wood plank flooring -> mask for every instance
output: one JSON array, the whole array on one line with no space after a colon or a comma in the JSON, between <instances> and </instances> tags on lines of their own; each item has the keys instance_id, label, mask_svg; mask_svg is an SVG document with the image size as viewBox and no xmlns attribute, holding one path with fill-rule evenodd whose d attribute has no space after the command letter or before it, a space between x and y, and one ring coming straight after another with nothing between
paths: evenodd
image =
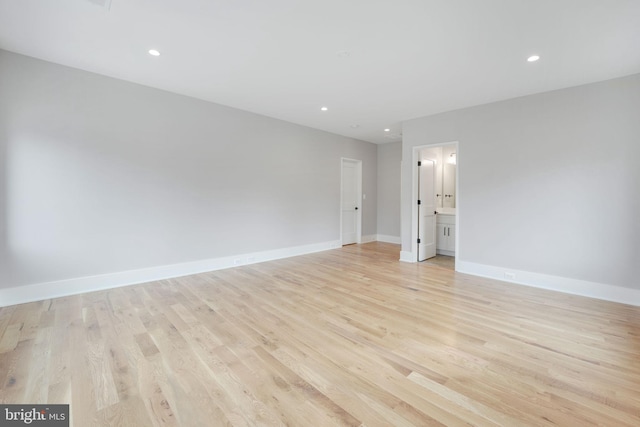
<instances>
[{"instance_id":1,"label":"wood plank flooring","mask_svg":"<svg viewBox=\"0 0 640 427\"><path fill-rule=\"evenodd\" d=\"M399 263L397 244L369 243L310 255L181 278L15 306L0 309L0 403L70 403L73 426L549 426L640 426L640 308L568 295L464 275L434 265Z\"/></svg>"}]
</instances>

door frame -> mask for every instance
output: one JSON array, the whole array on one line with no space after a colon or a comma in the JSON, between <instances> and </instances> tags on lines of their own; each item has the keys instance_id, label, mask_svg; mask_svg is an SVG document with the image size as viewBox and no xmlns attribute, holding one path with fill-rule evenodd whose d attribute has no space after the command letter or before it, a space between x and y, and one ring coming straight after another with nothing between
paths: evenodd
<instances>
[{"instance_id":1,"label":"door frame","mask_svg":"<svg viewBox=\"0 0 640 427\"><path fill-rule=\"evenodd\" d=\"M342 204L343 196L343 168L345 163L356 163L356 195L359 202L358 204L359 208L356 214L356 244L362 243L362 213L363 209L362 204L362 160L343 157L341 157L340 164L340 233L339 238L341 247L343 243L343 202Z\"/></svg>"},{"instance_id":2,"label":"door frame","mask_svg":"<svg viewBox=\"0 0 640 427\"><path fill-rule=\"evenodd\" d=\"M417 262L419 256L417 239L418 237L418 207L417 203L418 197L418 168L417 164L420 159L420 153L423 149L430 148L434 148L454 145L456 152L456 181L455 185L456 193L456 206L455 243L456 247L455 254L455 264L457 269L460 251L459 236L460 218L461 214L460 203L459 183L460 147L458 141L447 142L414 146L412 152L412 175L411 198L412 207L411 212L411 256L412 262Z\"/></svg>"}]
</instances>

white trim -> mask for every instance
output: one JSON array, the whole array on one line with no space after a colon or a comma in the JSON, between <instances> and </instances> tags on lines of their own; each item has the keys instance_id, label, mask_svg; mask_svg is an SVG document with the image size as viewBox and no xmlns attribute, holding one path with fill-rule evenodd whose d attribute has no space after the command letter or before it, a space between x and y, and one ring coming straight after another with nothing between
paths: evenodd
<instances>
[{"instance_id":1,"label":"white trim","mask_svg":"<svg viewBox=\"0 0 640 427\"><path fill-rule=\"evenodd\" d=\"M412 159L411 170L412 174L411 189L411 252L409 252L415 260L407 262L417 262L418 254L418 246L417 242L418 230L418 208L417 204L418 196L418 174L417 163L420 159L420 151L426 148L434 148L452 145L455 145L456 153L456 193L455 197L456 203L456 234L455 232L456 246L455 256L456 258L456 266L461 247L459 240L460 232L459 234L460 224L461 210L459 185L460 145L457 141L423 145L412 147Z\"/></svg>"},{"instance_id":2,"label":"white trim","mask_svg":"<svg viewBox=\"0 0 640 427\"><path fill-rule=\"evenodd\" d=\"M365 235L361 237L361 242L359 243L366 243L373 242L378 240L378 236L374 234L372 235Z\"/></svg>"},{"instance_id":3,"label":"white trim","mask_svg":"<svg viewBox=\"0 0 640 427\"><path fill-rule=\"evenodd\" d=\"M160 280L184 276L285 258L333 249L340 247L340 240L331 241L239 255L141 269L93 276L76 278L50 282L0 289L0 307L90 292L103 290Z\"/></svg>"},{"instance_id":4,"label":"white trim","mask_svg":"<svg viewBox=\"0 0 640 427\"><path fill-rule=\"evenodd\" d=\"M632 305L640 307L640 290L587 281L518 270L507 268L487 265L464 261L456 260L456 271L463 273L489 278L512 283L577 295ZM504 274L512 274L512 278L506 278Z\"/></svg>"},{"instance_id":5,"label":"white trim","mask_svg":"<svg viewBox=\"0 0 640 427\"><path fill-rule=\"evenodd\" d=\"M417 257L413 252L407 251L401 251L400 254L400 261L403 262L412 263L416 263L417 261Z\"/></svg>"},{"instance_id":6,"label":"white trim","mask_svg":"<svg viewBox=\"0 0 640 427\"><path fill-rule=\"evenodd\" d=\"M442 250L437 250L437 254L440 255L451 256L455 257L455 253L456 254L454 251Z\"/></svg>"},{"instance_id":7,"label":"white trim","mask_svg":"<svg viewBox=\"0 0 640 427\"><path fill-rule=\"evenodd\" d=\"M397 244L401 244L401 237L399 236L394 236L388 235L378 234L376 240L382 242Z\"/></svg>"}]
</instances>

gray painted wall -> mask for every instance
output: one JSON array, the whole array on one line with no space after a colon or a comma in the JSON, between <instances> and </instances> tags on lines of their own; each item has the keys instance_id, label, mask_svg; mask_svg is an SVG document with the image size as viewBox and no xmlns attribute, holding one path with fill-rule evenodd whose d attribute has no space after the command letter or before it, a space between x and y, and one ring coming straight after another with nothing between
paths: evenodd
<instances>
[{"instance_id":1,"label":"gray painted wall","mask_svg":"<svg viewBox=\"0 0 640 427\"><path fill-rule=\"evenodd\" d=\"M402 142L378 145L378 179L377 183L378 193L378 213L377 224L378 234L387 236L400 237L400 178L402 154Z\"/></svg>"},{"instance_id":2,"label":"gray painted wall","mask_svg":"<svg viewBox=\"0 0 640 427\"><path fill-rule=\"evenodd\" d=\"M341 156L363 160L363 192L368 195L363 204L363 236L377 233L377 147L372 144L186 97L6 52L0 51L0 161L1 233L0 288L37 283L339 240Z\"/></svg>"},{"instance_id":3,"label":"gray painted wall","mask_svg":"<svg viewBox=\"0 0 640 427\"><path fill-rule=\"evenodd\" d=\"M408 121L403 127L402 250L411 251L411 166L412 146L459 141L458 161L459 173L459 259L480 264L504 267L587 281L640 289L637 273L640 260L640 74L604 82L530 96Z\"/></svg>"}]
</instances>

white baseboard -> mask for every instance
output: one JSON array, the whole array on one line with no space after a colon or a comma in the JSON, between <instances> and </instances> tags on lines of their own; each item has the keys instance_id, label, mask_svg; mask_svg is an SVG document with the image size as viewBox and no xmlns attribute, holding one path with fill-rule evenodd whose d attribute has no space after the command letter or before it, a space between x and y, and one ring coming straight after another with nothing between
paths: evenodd
<instances>
[{"instance_id":1,"label":"white baseboard","mask_svg":"<svg viewBox=\"0 0 640 427\"><path fill-rule=\"evenodd\" d=\"M451 256L455 257L456 253L454 251L442 250L437 250L436 254L437 253L439 255Z\"/></svg>"},{"instance_id":2,"label":"white baseboard","mask_svg":"<svg viewBox=\"0 0 640 427\"><path fill-rule=\"evenodd\" d=\"M417 261L416 257L414 257L414 254L410 251L401 251L400 254L400 261L405 262L412 263L416 263Z\"/></svg>"},{"instance_id":3,"label":"white baseboard","mask_svg":"<svg viewBox=\"0 0 640 427\"><path fill-rule=\"evenodd\" d=\"M99 275L0 289L0 307L50 299L60 297L120 287L195 274L280 259L338 248L341 246L340 240L332 241L265 251L198 261Z\"/></svg>"},{"instance_id":4,"label":"white baseboard","mask_svg":"<svg viewBox=\"0 0 640 427\"><path fill-rule=\"evenodd\" d=\"M400 236L392 236L388 235L378 234L376 240L382 242L397 244L401 244L401 240Z\"/></svg>"},{"instance_id":5,"label":"white baseboard","mask_svg":"<svg viewBox=\"0 0 640 427\"><path fill-rule=\"evenodd\" d=\"M85 277L0 289L0 307L102 290L201 273L313 253L341 247L340 240L279 249L184 263ZM456 271L464 273L513 283L616 302L640 306L640 290L611 285L487 265L457 260ZM400 251L400 262L416 263L412 251ZM391 236L377 235L377 241L388 241ZM505 277L505 273L515 274L514 278Z\"/></svg>"},{"instance_id":6,"label":"white baseboard","mask_svg":"<svg viewBox=\"0 0 640 427\"><path fill-rule=\"evenodd\" d=\"M640 289L635 289L575 279L530 272L457 260L456 265L456 271L463 273L504 281L516 284L557 291L565 293L584 296L598 299L633 305L640 306ZM511 274L511 277L505 276Z\"/></svg>"},{"instance_id":7,"label":"white baseboard","mask_svg":"<svg viewBox=\"0 0 640 427\"><path fill-rule=\"evenodd\" d=\"M373 234L375 235L365 235L361 236L361 242L359 243L367 243L372 242L377 240L377 235Z\"/></svg>"}]
</instances>

